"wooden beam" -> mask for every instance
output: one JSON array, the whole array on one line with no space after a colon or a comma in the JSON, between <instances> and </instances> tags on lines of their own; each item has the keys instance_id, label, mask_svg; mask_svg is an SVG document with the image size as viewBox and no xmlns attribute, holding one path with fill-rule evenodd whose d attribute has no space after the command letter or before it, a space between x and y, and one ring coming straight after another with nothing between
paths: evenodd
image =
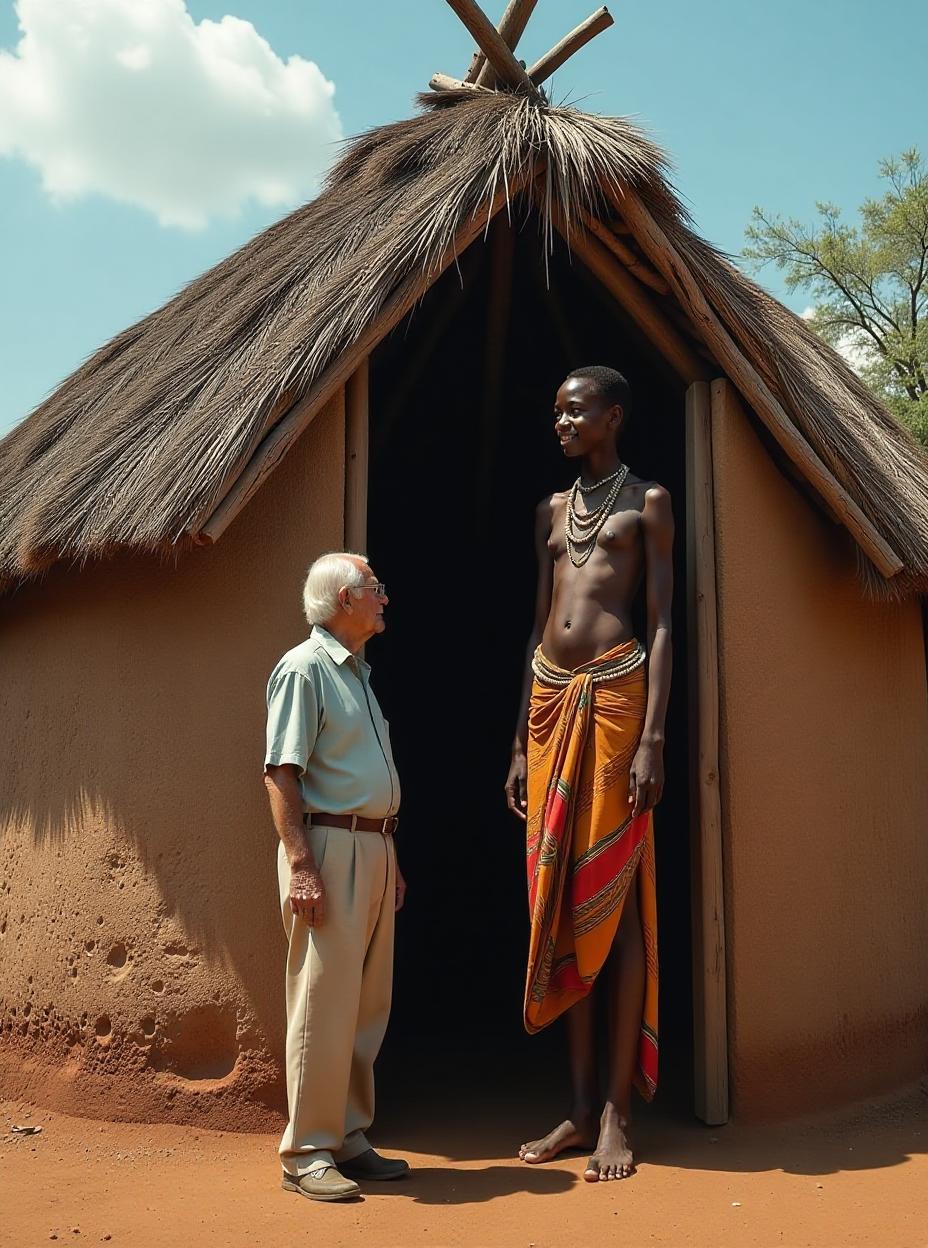
<instances>
[{"instance_id":1,"label":"wooden beam","mask_svg":"<svg viewBox=\"0 0 928 1248\"><path fill-rule=\"evenodd\" d=\"M717 401L723 401L728 382L714 381L711 388L704 382L693 383L686 394L686 527L689 708L691 731L691 819L695 1112L708 1125L720 1125L728 1120L728 1061L725 922L719 746L719 652L714 521L715 515L712 451L712 416Z\"/></svg>"},{"instance_id":2,"label":"wooden beam","mask_svg":"<svg viewBox=\"0 0 928 1248\"><path fill-rule=\"evenodd\" d=\"M583 213L583 222L587 229L605 245L636 278L663 296L669 292L669 286L664 279L592 214Z\"/></svg>"},{"instance_id":3,"label":"wooden beam","mask_svg":"<svg viewBox=\"0 0 928 1248\"><path fill-rule=\"evenodd\" d=\"M715 357L703 341L697 336L691 321L687 315L679 306L675 300L671 298L663 301L661 306L668 316L683 332L685 339L701 356L712 364L716 373L721 371Z\"/></svg>"},{"instance_id":4,"label":"wooden beam","mask_svg":"<svg viewBox=\"0 0 928 1248\"><path fill-rule=\"evenodd\" d=\"M486 61L486 57L482 51L478 50L473 54L471 62L463 81L470 85L474 84Z\"/></svg>"},{"instance_id":5,"label":"wooden beam","mask_svg":"<svg viewBox=\"0 0 928 1248\"><path fill-rule=\"evenodd\" d=\"M606 7L603 6L575 28L533 65L527 70L529 79L537 86L544 82L576 52L598 34L614 24L614 20Z\"/></svg>"},{"instance_id":6,"label":"wooden beam","mask_svg":"<svg viewBox=\"0 0 928 1248\"><path fill-rule=\"evenodd\" d=\"M429 86L433 91L440 92L466 91L486 93L487 89L466 81L457 79L442 73L436 73L430 79Z\"/></svg>"},{"instance_id":7,"label":"wooden beam","mask_svg":"<svg viewBox=\"0 0 928 1248\"><path fill-rule=\"evenodd\" d=\"M344 524L345 549L358 553L365 553L367 549L367 517L369 450L369 357L365 357L349 379L346 388L346 442Z\"/></svg>"},{"instance_id":8,"label":"wooden beam","mask_svg":"<svg viewBox=\"0 0 928 1248\"><path fill-rule=\"evenodd\" d=\"M515 89L520 89L534 96L538 94L526 71L516 59L510 49L475 0L446 0L449 5L462 21L486 56L487 60L503 84Z\"/></svg>"},{"instance_id":9,"label":"wooden beam","mask_svg":"<svg viewBox=\"0 0 928 1248\"><path fill-rule=\"evenodd\" d=\"M616 204L642 250L665 278L693 321L694 327L714 353L720 364L787 455L825 500L883 576L890 579L903 569L903 562L792 422L778 399L735 342L709 305L705 296L681 256L635 192L627 187Z\"/></svg>"},{"instance_id":10,"label":"wooden beam","mask_svg":"<svg viewBox=\"0 0 928 1248\"><path fill-rule=\"evenodd\" d=\"M694 340L694 345L708 358L715 360L707 345L701 337L691 318L675 298L665 300L665 308L674 321L684 329ZM764 362L758 361L754 366L766 382L770 390L775 390L777 383L772 370L768 369ZM825 509L836 523L840 523L838 516L829 509ZM792 464L789 468L795 477L804 481ZM821 509L824 505L824 500L817 496L819 500L818 505ZM791 463L783 456L782 463Z\"/></svg>"},{"instance_id":11,"label":"wooden beam","mask_svg":"<svg viewBox=\"0 0 928 1248\"><path fill-rule=\"evenodd\" d=\"M654 304L639 282L632 278L607 249L588 233L576 228L569 230L560 211L555 207L552 214L554 223L572 251L578 255L629 314L685 383L689 384L697 380L708 380L712 374L696 353L688 346L668 319Z\"/></svg>"},{"instance_id":12,"label":"wooden beam","mask_svg":"<svg viewBox=\"0 0 928 1248\"><path fill-rule=\"evenodd\" d=\"M207 541L216 541L273 472L292 445L326 403L393 327L405 316L456 257L469 246L506 202L521 191L529 175L524 173L506 188L500 189L490 204L470 218L434 267L413 272L404 279L371 324L352 345L343 350L306 393L264 438L238 477L232 479L225 494L214 503L212 512L204 523L192 526Z\"/></svg>"},{"instance_id":13,"label":"wooden beam","mask_svg":"<svg viewBox=\"0 0 928 1248\"><path fill-rule=\"evenodd\" d=\"M514 52L538 0L510 0L497 27L500 36L510 50ZM474 80L478 85L493 88L497 77L492 67L485 60Z\"/></svg>"}]
</instances>

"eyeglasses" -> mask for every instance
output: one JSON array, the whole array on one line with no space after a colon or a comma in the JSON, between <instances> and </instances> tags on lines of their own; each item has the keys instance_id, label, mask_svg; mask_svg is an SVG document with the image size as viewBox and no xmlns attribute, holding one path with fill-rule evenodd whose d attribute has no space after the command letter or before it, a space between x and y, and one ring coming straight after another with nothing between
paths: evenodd
<instances>
[{"instance_id":1,"label":"eyeglasses","mask_svg":"<svg viewBox=\"0 0 928 1248\"><path fill-rule=\"evenodd\" d=\"M386 588L384 583L380 582L375 583L370 583L359 586L355 586L347 587L358 596L363 590L369 590L379 597L386 597Z\"/></svg>"}]
</instances>

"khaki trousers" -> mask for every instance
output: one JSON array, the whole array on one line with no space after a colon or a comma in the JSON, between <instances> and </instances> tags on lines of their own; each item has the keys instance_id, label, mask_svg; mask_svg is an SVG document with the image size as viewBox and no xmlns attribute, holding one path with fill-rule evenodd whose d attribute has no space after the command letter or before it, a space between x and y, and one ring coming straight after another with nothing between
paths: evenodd
<instances>
[{"instance_id":1,"label":"khaki trousers","mask_svg":"<svg viewBox=\"0 0 928 1248\"><path fill-rule=\"evenodd\" d=\"M286 976L287 1025L286 1061L289 1119L279 1150L284 1171L300 1176L327 1164L350 1160L370 1148L364 1133L370 1126L374 1115L374 1064L387 1026L392 992L395 887L395 852L391 836L314 825L306 830L326 890L326 914L322 927L312 928L291 913L289 902L290 868L281 842L278 852L278 877L282 918L288 941Z\"/></svg>"}]
</instances>

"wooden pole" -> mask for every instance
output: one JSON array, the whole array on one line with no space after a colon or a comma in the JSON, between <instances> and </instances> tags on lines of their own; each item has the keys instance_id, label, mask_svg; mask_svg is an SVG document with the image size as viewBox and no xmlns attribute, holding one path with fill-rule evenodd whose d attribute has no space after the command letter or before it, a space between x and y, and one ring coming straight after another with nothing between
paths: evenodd
<instances>
[{"instance_id":1,"label":"wooden pole","mask_svg":"<svg viewBox=\"0 0 928 1248\"><path fill-rule=\"evenodd\" d=\"M583 213L583 221L588 230L605 245L636 278L660 294L666 294L670 291L667 282L658 274L608 228L592 214Z\"/></svg>"},{"instance_id":2,"label":"wooden pole","mask_svg":"<svg viewBox=\"0 0 928 1248\"><path fill-rule=\"evenodd\" d=\"M719 371L717 363L714 356L702 339L696 336L692 323L687 315L674 299L669 299L662 302L663 309L671 320L683 331L685 338L701 357L713 364L715 371Z\"/></svg>"},{"instance_id":3,"label":"wooden pole","mask_svg":"<svg viewBox=\"0 0 928 1248\"><path fill-rule=\"evenodd\" d=\"M479 74L486 62L485 54L479 50L473 54L471 62L463 81L470 85L474 84Z\"/></svg>"},{"instance_id":4,"label":"wooden pole","mask_svg":"<svg viewBox=\"0 0 928 1248\"><path fill-rule=\"evenodd\" d=\"M575 28L533 65L527 70L529 79L537 86L544 82L576 52L598 34L614 24L614 20L604 5Z\"/></svg>"},{"instance_id":5,"label":"wooden pole","mask_svg":"<svg viewBox=\"0 0 928 1248\"><path fill-rule=\"evenodd\" d=\"M514 52L538 0L510 0L497 28L500 36L510 50ZM495 85L496 76L492 68L484 58L484 63L473 80L479 85L491 88Z\"/></svg>"},{"instance_id":6,"label":"wooden pole","mask_svg":"<svg viewBox=\"0 0 928 1248\"><path fill-rule=\"evenodd\" d=\"M891 578L903 569L904 563L794 425L779 401L721 323L680 255L635 192L626 188L616 204L642 250L668 281L693 323L724 369L789 458L822 496L862 549L884 577Z\"/></svg>"},{"instance_id":7,"label":"wooden pole","mask_svg":"<svg viewBox=\"0 0 928 1248\"><path fill-rule=\"evenodd\" d=\"M367 549L367 518L369 451L369 357L365 357L348 380L346 387L346 468L344 515L345 549L358 553L365 553Z\"/></svg>"},{"instance_id":8,"label":"wooden pole","mask_svg":"<svg viewBox=\"0 0 928 1248\"><path fill-rule=\"evenodd\" d=\"M430 78L429 87L434 91L439 92L460 91L464 90L485 93L487 89L466 81L457 79L442 73L436 73Z\"/></svg>"},{"instance_id":9,"label":"wooden pole","mask_svg":"<svg viewBox=\"0 0 928 1248\"><path fill-rule=\"evenodd\" d=\"M619 342L624 342L631 352L654 366L670 385L679 385L680 378L663 352L632 317L616 296L588 266L577 259L571 265L575 279L579 282L587 300L608 320L614 321L614 334ZM582 349L572 357L576 363L587 357L587 351ZM708 377L718 374L718 366L714 365L705 371ZM559 285L552 280L552 289L557 290ZM567 310L562 304L562 311L568 316ZM540 281L546 281L543 272ZM571 296L571 306L575 300Z\"/></svg>"},{"instance_id":10,"label":"wooden pole","mask_svg":"<svg viewBox=\"0 0 928 1248\"><path fill-rule=\"evenodd\" d=\"M521 191L530 174L526 173L498 191L491 203L471 217L434 267L418 270L408 276L385 304L376 318L354 343L342 352L279 423L265 436L238 477L232 480L227 491L214 505L211 513L204 523L191 526L206 541L217 540L275 469L292 445L326 403L393 327L403 318L457 256L469 246L506 202Z\"/></svg>"},{"instance_id":11,"label":"wooden pole","mask_svg":"<svg viewBox=\"0 0 928 1248\"><path fill-rule=\"evenodd\" d=\"M475 0L447 0L447 2L470 32L498 77L505 85L522 90L534 96L538 93L525 70L516 59L496 28L491 23Z\"/></svg>"},{"instance_id":12,"label":"wooden pole","mask_svg":"<svg viewBox=\"0 0 928 1248\"><path fill-rule=\"evenodd\" d=\"M681 379L688 384L698 380L708 380L711 374L696 352L689 347L669 320L654 304L643 288L617 261L612 254L589 234L576 228L568 231L562 215L555 207L553 214L554 224L569 246L626 310L657 348Z\"/></svg>"},{"instance_id":13,"label":"wooden pole","mask_svg":"<svg viewBox=\"0 0 928 1248\"><path fill-rule=\"evenodd\" d=\"M719 751L719 654L714 520L715 516L712 452L712 416L717 400L723 402L728 383L723 380L711 383L695 382L686 394L686 522L688 653L691 742L691 826L694 1022L695 1113L709 1125L720 1125L728 1120L728 1060L725 922Z\"/></svg>"}]
</instances>

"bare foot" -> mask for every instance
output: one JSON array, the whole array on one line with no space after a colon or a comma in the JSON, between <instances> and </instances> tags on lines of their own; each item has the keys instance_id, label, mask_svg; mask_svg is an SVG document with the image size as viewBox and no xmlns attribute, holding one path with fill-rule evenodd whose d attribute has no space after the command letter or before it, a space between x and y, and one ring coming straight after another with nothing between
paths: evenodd
<instances>
[{"instance_id":1,"label":"bare foot","mask_svg":"<svg viewBox=\"0 0 928 1248\"><path fill-rule=\"evenodd\" d=\"M600 1133L595 1152L588 1162L583 1178L589 1182L606 1181L630 1177L634 1170L634 1161L627 1135L628 1122L626 1118L619 1115L614 1106L607 1104L602 1114Z\"/></svg>"},{"instance_id":2,"label":"bare foot","mask_svg":"<svg viewBox=\"0 0 928 1248\"><path fill-rule=\"evenodd\" d=\"M519 1151L519 1158L530 1164L537 1164L550 1161L564 1151L571 1148L588 1148L593 1137L593 1121L577 1117L577 1126L573 1120L565 1120L545 1137L522 1145Z\"/></svg>"}]
</instances>

